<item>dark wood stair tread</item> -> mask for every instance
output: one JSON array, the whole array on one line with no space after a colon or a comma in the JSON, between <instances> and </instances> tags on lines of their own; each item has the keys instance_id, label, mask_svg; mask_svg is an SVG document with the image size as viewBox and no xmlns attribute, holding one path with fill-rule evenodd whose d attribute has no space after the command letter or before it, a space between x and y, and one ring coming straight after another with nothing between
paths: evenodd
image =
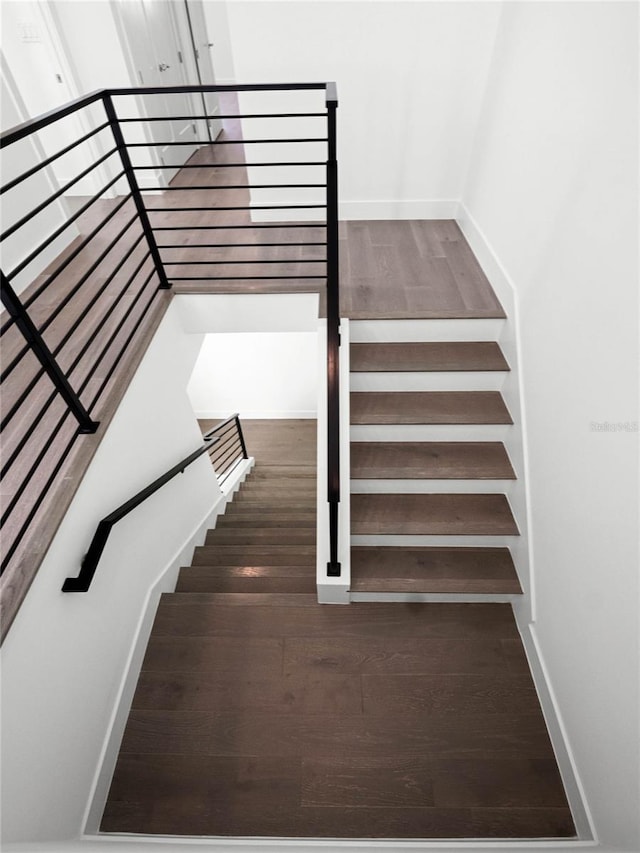
<instances>
[{"instance_id":1,"label":"dark wood stair tread","mask_svg":"<svg viewBox=\"0 0 640 853\"><path fill-rule=\"evenodd\" d=\"M276 545L284 545L311 544L315 542L316 536L315 525L313 528L287 527L289 528L271 527L218 527L207 532L205 544L209 545L239 543L266 543Z\"/></svg>"},{"instance_id":2,"label":"dark wood stair tread","mask_svg":"<svg viewBox=\"0 0 640 853\"><path fill-rule=\"evenodd\" d=\"M369 343L351 343L350 348L350 372L383 371L411 372L416 371L509 371L509 366L498 344L492 341L474 342L447 342Z\"/></svg>"},{"instance_id":3,"label":"dark wood stair tread","mask_svg":"<svg viewBox=\"0 0 640 853\"><path fill-rule=\"evenodd\" d=\"M292 478L303 478L309 480L316 480L316 471L315 467L307 465L263 465L257 464L252 470L250 474L251 480L262 479L286 480Z\"/></svg>"},{"instance_id":4,"label":"dark wood stair tread","mask_svg":"<svg viewBox=\"0 0 640 853\"><path fill-rule=\"evenodd\" d=\"M316 545L288 545L263 543L259 544L223 544L217 543L213 546L199 546L195 548L192 562L194 566L236 565L245 566L253 564L262 566L269 565L315 565L316 555Z\"/></svg>"},{"instance_id":5,"label":"dark wood stair tread","mask_svg":"<svg viewBox=\"0 0 640 853\"><path fill-rule=\"evenodd\" d=\"M472 593L489 593L522 594L521 588L510 552L507 548L441 548L377 547L355 546L351 549L351 591L377 592Z\"/></svg>"},{"instance_id":6,"label":"dark wood stair tread","mask_svg":"<svg viewBox=\"0 0 640 853\"><path fill-rule=\"evenodd\" d=\"M359 494L351 494L351 534L418 535L518 535L518 530L506 497L499 494Z\"/></svg>"},{"instance_id":7,"label":"dark wood stair tread","mask_svg":"<svg viewBox=\"0 0 640 853\"><path fill-rule=\"evenodd\" d=\"M351 463L351 477L355 479L386 478L429 479L515 479L515 475L504 446L501 442L352 442L350 447Z\"/></svg>"},{"instance_id":8,"label":"dark wood stair tread","mask_svg":"<svg viewBox=\"0 0 640 853\"><path fill-rule=\"evenodd\" d=\"M268 593L256 592L175 592L168 595L163 603L171 606L194 605L222 605L239 606L243 605L256 606L301 607L317 606L317 595L313 593L309 594L301 593L279 592Z\"/></svg>"},{"instance_id":9,"label":"dark wood stair tread","mask_svg":"<svg viewBox=\"0 0 640 853\"><path fill-rule=\"evenodd\" d=\"M496 391L460 391L396 392L369 391L350 393L351 424L511 424L512 420L501 394Z\"/></svg>"},{"instance_id":10,"label":"dark wood stair tread","mask_svg":"<svg viewBox=\"0 0 640 853\"><path fill-rule=\"evenodd\" d=\"M315 572L312 566L289 566L276 573L273 566L249 567L237 567L225 566L225 572L216 571L215 567L190 566L180 570L176 592L270 592L315 594L316 590Z\"/></svg>"},{"instance_id":11,"label":"dark wood stair tread","mask_svg":"<svg viewBox=\"0 0 640 853\"><path fill-rule=\"evenodd\" d=\"M222 516L217 519L216 530L221 529L256 527L264 528L268 527L291 528L315 528L317 522L315 512L311 514L295 513L271 513L255 511L248 506L246 512L238 512Z\"/></svg>"}]
</instances>

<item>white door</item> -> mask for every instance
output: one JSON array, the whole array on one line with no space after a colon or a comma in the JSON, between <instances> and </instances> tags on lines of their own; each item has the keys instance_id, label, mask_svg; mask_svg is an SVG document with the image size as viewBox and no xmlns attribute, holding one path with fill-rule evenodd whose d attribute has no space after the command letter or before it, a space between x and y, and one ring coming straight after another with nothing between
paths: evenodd
<instances>
[{"instance_id":1,"label":"white door","mask_svg":"<svg viewBox=\"0 0 640 853\"><path fill-rule=\"evenodd\" d=\"M186 71L184 59L185 51L173 13L173 3L162 0L126 0L117 4L121 21L140 86L179 86L193 83ZM164 165L174 165L176 169L162 169L162 178L167 183L205 140L199 142L192 99L188 94L159 94L143 96L146 115L166 119L147 123L149 137L158 144L154 150L159 161Z\"/></svg>"},{"instance_id":2,"label":"white door","mask_svg":"<svg viewBox=\"0 0 640 853\"><path fill-rule=\"evenodd\" d=\"M203 85L214 85L216 81L211 56L211 50L213 44L208 33L202 0L184 0L197 73L199 83ZM208 93L203 96L203 104L208 116L220 116L219 99L217 93ZM209 119L209 132L211 140L215 140L222 129L222 121L218 118Z\"/></svg>"},{"instance_id":3,"label":"white door","mask_svg":"<svg viewBox=\"0 0 640 853\"><path fill-rule=\"evenodd\" d=\"M182 43L174 15L174 5L180 6L164 0L143 0L149 35L155 57L157 72L157 85L166 86L180 86L196 82L188 78L184 61L185 53L189 46ZM195 115L191 98L183 94L168 94L157 98L164 101L163 112L158 114L168 116L168 135L161 141L167 143L158 150L164 164L180 164L186 162L198 148ZM171 145L177 142L181 145Z\"/></svg>"}]
</instances>

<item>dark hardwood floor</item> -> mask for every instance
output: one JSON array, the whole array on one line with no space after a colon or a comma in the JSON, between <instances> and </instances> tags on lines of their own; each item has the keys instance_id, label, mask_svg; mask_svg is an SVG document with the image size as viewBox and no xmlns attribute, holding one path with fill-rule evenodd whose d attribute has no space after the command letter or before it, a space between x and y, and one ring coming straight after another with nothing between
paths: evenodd
<instances>
[{"instance_id":1,"label":"dark hardwood floor","mask_svg":"<svg viewBox=\"0 0 640 853\"><path fill-rule=\"evenodd\" d=\"M315 546L290 544L289 525L316 534L305 522L315 516L315 421L245 421L245 438L258 464L225 516L226 522L208 534L206 544L196 550L192 566L182 569L176 593L163 596L141 671L101 827L102 831L186 835L335 838L516 838L573 837L574 828L539 704L509 604L385 604L317 605L315 598ZM246 545L247 516L256 529L277 530L280 544ZM271 520L278 519L284 528L272 527L263 514L268 493ZM237 534L236 544L220 544L220 531Z\"/></svg>"}]
</instances>

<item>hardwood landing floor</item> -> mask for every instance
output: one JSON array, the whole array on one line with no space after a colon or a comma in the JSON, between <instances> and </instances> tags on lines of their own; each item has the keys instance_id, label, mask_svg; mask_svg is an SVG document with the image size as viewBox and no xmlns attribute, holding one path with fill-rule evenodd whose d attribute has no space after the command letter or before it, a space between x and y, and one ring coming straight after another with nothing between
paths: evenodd
<instances>
[{"instance_id":1,"label":"hardwood landing floor","mask_svg":"<svg viewBox=\"0 0 640 853\"><path fill-rule=\"evenodd\" d=\"M162 597L128 721L101 826L102 832L173 835L345 839L519 838L574 837L575 830L511 608L505 604L386 604L318 605L305 591L314 574L313 548L291 545L269 563L269 546L215 545L217 531L211 532L192 567L183 571L178 593ZM275 494L278 513L305 516L314 503L315 421L244 421L247 447L257 460L255 471L234 502L229 521ZM245 554L230 566L231 554Z\"/></svg>"}]
</instances>

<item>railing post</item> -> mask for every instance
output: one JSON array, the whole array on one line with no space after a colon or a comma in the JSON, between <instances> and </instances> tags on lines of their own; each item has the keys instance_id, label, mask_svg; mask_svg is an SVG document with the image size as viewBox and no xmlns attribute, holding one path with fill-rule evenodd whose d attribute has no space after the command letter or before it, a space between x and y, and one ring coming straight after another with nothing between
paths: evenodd
<instances>
[{"instance_id":1,"label":"railing post","mask_svg":"<svg viewBox=\"0 0 640 853\"><path fill-rule=\"evenodd\" d=\"M327 123L327 138L328 146L326 179L327 183L327 288L326 292L327 314L327 412L328 422L327 426L328 492L329 514L330 556L326 574L331 577L340 577L341 568L338 558L338 510L340 499L340 428L339 405L339 356L340 334L339 283L338 187L336 128L337 95L335 83L328 83L326 89Z\"/></svg>"},{"instance_id":2,"label":"railing post","mask_svg":"<svg viewBox=\"0 0 640 853\"><path fill-rule=\"evenodd\" d=\"M103 102L106 114L109 121L114 138L138 214L154 265L160 281L160 289L171 289L164 267L151 225L137 181L111 95L108 91L103 94Z\"/></svg>"},{"instance_id":3,"label":"railing post","mask_svg":"<svg viewBox=\"0 0 640 853\"><path fill-rule=\"evenodd\" d=\"M1 277L1 299L7 311L26 340L30 348L51 380L79 424L79 432L83 434L91 434L96 432L99 423L93 420L81 402L77 394L71 386L67 378L30 317L6 276L2 272Z\"/></svg>"},{"instance_id":4,"label":"railing post","mask_svg":"<svg viewBox=\"0 0 640 853\"><path fill-rule=\"evenodd\" d=\"M239 415L235 416L236 427L244 459L249 459L248 455L245 442L242 428L240 420Z\"/></svg>"}]
</instances>

